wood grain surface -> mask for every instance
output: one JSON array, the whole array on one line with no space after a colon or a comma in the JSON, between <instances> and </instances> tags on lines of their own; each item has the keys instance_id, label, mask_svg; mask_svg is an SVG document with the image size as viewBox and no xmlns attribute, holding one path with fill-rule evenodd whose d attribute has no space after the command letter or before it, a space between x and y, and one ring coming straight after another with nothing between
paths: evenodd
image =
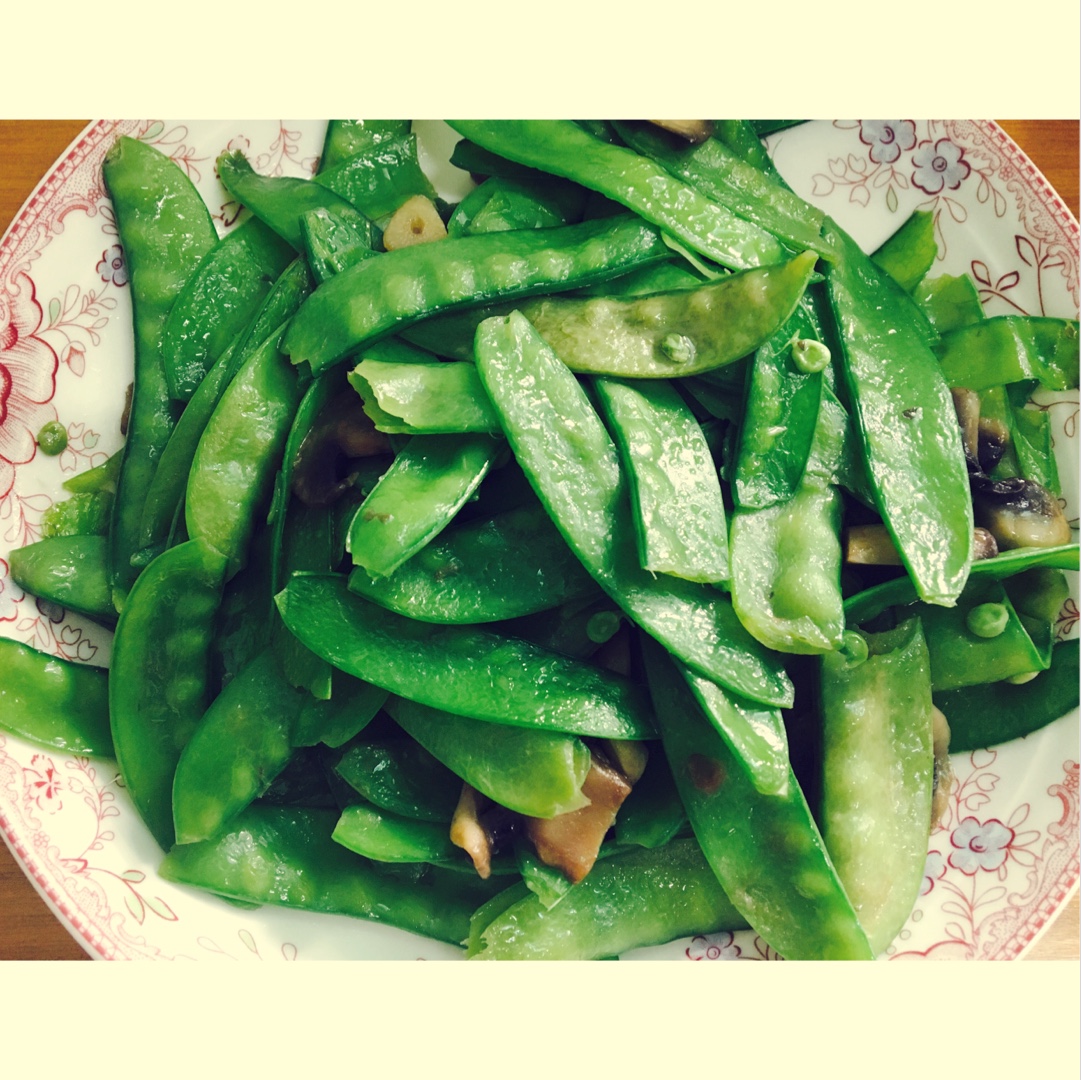
<instances>
[{"instance_id":1,"label":"wood grain surface","mask_svg":"<svg viewBox=\"0 0 1081 1080\"><path fill-rule=\"evenodd\" d=\"M4 843L0 842L0 960L84 960L90 958L40 898ZM41 178L85 126L85 121L22 121L0 120L0 236ZM1078 190L1079 125L1077 121L1003 120L999 122L1039 168L1062 197L1076 218L1078 214ZM1077 894L1027 958L1032 959L1079 959L1079 902Z\"/></svg>"}]
</instances>

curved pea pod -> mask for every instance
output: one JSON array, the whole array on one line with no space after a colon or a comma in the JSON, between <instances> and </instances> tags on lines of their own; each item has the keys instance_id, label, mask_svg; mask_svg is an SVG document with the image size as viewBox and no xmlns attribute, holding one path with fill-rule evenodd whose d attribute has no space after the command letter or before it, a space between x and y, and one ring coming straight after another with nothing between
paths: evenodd
<instances>
[{"instance_id":1,"label":"curved pea pod","mask_svg":"<svg viewBox=\"0 0 1081 1080\"><path fill-rule=\"evenodd\" d=\"M645 570L701 582L725 582L729 576L728 533L718 474L701 428L676 389L666 382L645 384L602 378L595 381L598 402L618 448L631 489L640 563Z\"/></svg>"},{"instance_id":2,"label":"curved pea pod","mask_svg":"<svg viewBox=\"0 0 1081 1080\"><path fill-rule=\"evenodd\" d=\"M714 120L714 136L746 163L753 166L781 184L786 184L773 164L759 134L751 122L746 120Z\"/></svg>"},{"instance_id":3,"label":"curved pea pod","mask_svg":"<svg viewBox=\"0 0 1081 1080\"><path fill-rule=\"evenodd\" d=\"M9 555L11 577L20 586L37 597L52 601L108 625L115 622L116 610L113 605L108 572L108 542L105 536L79 536L46 539L11 551Z\"/></svg>"},{"instance_id":4,"label":"curved pea pod","mask_svg":"<svg viewBox=\"0 0 1081 1080\"><path fill-rule=\"evenodd\" d=\"M464 198L447 223L448 236L470 235L519 229L559 227L581 220L587 194L582 188L553 177L531 182L498 177L493 177L486 180Z\"/></svg>"},{"instance_id":5,"label":"curved pea pod","mask_svg":"<svg viewBox=\"0 0 1081 1080\"><path fill-rule=\"evenodd\" d=\"M924 278L913 291L913 297L936 331L945 338L950 332L981 321L985 318L977 289L972 279L966 273L958 276L942 275Z\"/></svg>"},{"instance_id":6,"label":"curved pea pod","mask_svg":"<svg viewBox=\"0 0 1081 1080\"><path fill-rule=\"evenodd\" d=\"M748 699L785 707L792 703L794 690L778 659L760 646L743 628L726 597L710 586L671 577L659 582L639 563L627 483L621 474L617 451L577 380L521 315L514 313L506 319L491 319L482 324L477 334L477 366L518 461L570 547L597 582L628 615L698 673L719 682Z\"/></svg>"},{"instance_id":7,"label":"curved pea pod","mask_svg":"<svg viewBox=\"0 0 1081 1080\"><path fill-rule=\"evenodd\" d=\"M117 479L121 462L122 450L114 453L106 461L99 465L76 474L63 482L63 489L72 493L89 493L106 492L115 493Z\"/></svg>"},{"instance_id":8,"label":"curved pea pod","mask_svg":"<svg viewBox=\"0 0 1081 1080\"><path fill-rule=\"evenodd\" d=\"M275 281L295 257L295 250L260 221L251 219L230 232L209 252L189 279L175 301L163 327L161 347L170 394L175 398L186 401L190 398L214 362L249 321L271 289Z\"/></svg>"},{"instance_id":9,"label":"curved pea pod","mask_svg":"<svg viewBox=\"0 0 1081 1080\"><path fill-rule=\"evenodd\" d=\"M369 802L398 816L428 822L441 823L445 832L453 816L462 788L462 780L411 737L361 741L348 748L335 767L335 773Z\"/></svg>"},{"instance_id":10,"label":"curved pea pod","mask_svg":"<svg viewBox=\"0 0 1081 1080\"><path fill-rule=\"evenodd\" d=\"M0 728L30 742L61 752L111 758L114 753L109 721L107 672L103 669L76 663L45 654L7 638L0 638Z\"/></svg>"},{"instance_id":11,"label":"curved pea pod","mask_svg":"<svg viewBox=\"0 0 1081 1080\"><path fill-rule=\"evenodd\" d=\"M872 951L830 858L799 785L791 771L784 792L768 795L759 793L723 738L703 716L688 687L658 645L644 641L647 674L668 761L699 844L727 896L753 929L787 959L872 959Z\"/></svg>"},{"instance_id":12,"label":"curved pea pod","mask_svg":"<svg viewBox=\"0 0 1081 1080\"><path fill-rule=\"evenodd\" d=\"M827 280L838 325L845 376L869 474L879 510L922 600L946 606L954 605L966 581L972 559L973 512L966 464L952 398L936 359L908 314L904 296L832 222L827 229L834 236L841 256L827 268Z\"/></svg>"},{"instance_id":13,"label":"curved pea pod","mask_svg":"<svg viewBox=\"0 0 1081 1080\"><path fill-rule=\"evenodd\" d=\"M479 146L509 159L569 179L614 200L681 240L695 251L727 267L737 269L779 262L785 256L782 244L767 231L715 203L654 162L632 150L600 140L570 121L452 121L450 126Z\"/></svg>"},{"instance_id":14,"label":"curved pea pod","mask_svg":"<svg viewBox=\"0 0 1081 1080\"><path fill-rule=\"evenodd\" d=\"M489 519L473 521L448 530L388 576L376 577L359 567L349 577L349 589L380 606L421 621L439 623L488 623L534 613L595 592L595 585L540 506L513 509Z\"/></svg>"},{"instance_id":15,"label":"curved pea pod","mask_svg":"<svg viewBox=\"0 0 1081 1080\"><path fill-rule=\"evenodd\" d=\"M274 654L266 650L235 676L206 711L179 758L173 784L173 812L176 842L185 844L207 839L219 832L240 810L262 794L291 758L293 746L292 731L306 698L281 676Z\"/></svg>"},{"instance_id":16,"label":"curved pea pod","mask_svg":"<svg viewBox=\"0 0 1081 1080\"><path fill-rule=\"evenodd\" d=\"M391 574L420 551L445 528L477 488L503 448L503 440L483 434L413 436L356 512L350 527L346 547L354 564L376 577Z\"/></svg>"},{"instance_id":17,"label":"curved pea pod","mask_svg":"<svg viewBox=\"0 0 1081 1080\"><path fill-rule=\"evenodd\" d=\"M277 335L272 335L245 363L224 392L201 437L188 483L185 504L185 517L189 536L202 539L228 557L231 577L243 564L258 510L269 501L273 483L299 397L296 373L279 351Z\"/></svg>"},{"instance_id":18,"label":"curved pea pod","mask_svg":"<svg viewBox=\"0 0 1081 1080\"><path fill-rule=\"evenodd\" d=\"M692 935L745 928L746 922L726 897L694 840L681 840L653 850L620 853L597 862L587 877L569 890L558 904L548 909L537 895L507 896L513 903L499 911L495 905L483 914L487 925L473 927L469 957L480 960L581 960L604 959L637 948Z\"/></svg>"},{"instance_id":19,"label":"curved pea pod","mask_svg":"<svg viewBox=\"0 0 1081 1080\"><path fill-rule=\"evenodd\" d=\"M624 739L649 738L653 732L652 715L636 687L622 678L521 641L468 627L444 627L414 621L376 607L348 591L345 580L334 575L295 576L276 600L285 624L305 645L337 667L394 693L435 708L493 722L575 734Z\"/></svg>"},{"instance_id":20,"label":"curved pea pod","mask_svg":"<svg viewBox=\"0 0 1081 1080\"><path fill-rule=\"evenodd\" d=\"M872 261L887 274L906 292L911 294L933 265L937 252L934 215L927 211L914 211L894 234L889 237L871 256Z\"/></svg>"},{"instance_id":21,"label":"curved pea pod","mask_svg":"<svg viewBox=\"0 0 1081 1080\"><path fill-rule=\"evenodd\" d=\"M110 520L114 502L114 495L107 491L76 493L66 499L59 500L48 507L41 519L41 534L44 539L53 539L80 536L106 536L110 529Z\"/></svg>"},{"instance_id":22,"label":"curved pea pod","mask_svg":"<svg viewBox=\"0 0 1081 1080\"><path fill-rule=\"evenodd\" d=\"M320 159L320 169L326 171L389 140L402 139L410 133L410 120L342 120L332 119L328 123Z\"/></svg>"},{"instance_id":23,"label":"curved pea pod","mask_svg":"<svg viewBox=\"0 0 1081 1080\"><path fill-rule=\"evenodd\" d=\"M348 374L348 380L363 400L365 412L380 431L405 434L486 433L499 434L502 430L473 364L462 362L413 363L392 363L365 358Z\"/></svg>"},{"instance_id":24,"label":"curved pea pod","mask_svg":"<svg viewBox=\"0 0 1081 1080\"><path fill-rule=\"evenodd\" d=\"M354 266L320 286L293 319L284 347L295 363L307 360L316 374L350 354L365 343L450 308L540 292L567 289L620 274L638 266L668 259L671 253L657 229L632 216L619 216L561 228L486 234L406 247Z\"/></svg>"},{"instance_id":25,"label":"curved pea pod","mask_svg":"<svg viewBox=\"0 0 1081 1080\"><path fill-rule=\"evenodd\" d=\"M130 563L132 555L139 549L139 533L146 490L181 409L170 399L161 347L161 334L170 309L197 265L217 242L217 233L206 207L184 170L150 145L121 136L107 154L102 169L106 186L112 198L132 292L135 339L135 374L127 434L112 515L110 558L110 576L117 610L140 571Z\"/></svg>"},{"instance_id":26,"label":"curved pea pod","mask_svg":"<svg viewBox=\"0 0 1081 1080\"><path fill-rule=\"evenodd\" d=\"M622 845L635 845L651 849L661 847L674 839L687 822L686 813L664 755L658 752L650 754L644 773L634 785L630 794L619 809L615 825L615 841Z\"/></svg>"},{"instance_id":27,"label":"curved pea pod","mask_svg":"<svg viewBox=\"0 0 1081 1080\"><path fill-rule=\"evenodd\" d=\"M950 753L965 753L994 746L1029 735L1077 708L1079 703L1079 681L1078 640L1073 639L1054 644L1050 669L1038 675L1036 679L1017 685L1006 682L987 683L934 693L933 701L946 717L950 730Z\"/></svg>"},{"instance_id":28,"label":"curved pea pod","mask_svg":"<svg viewBox=\"0 0 1081 1080\"><path fill-rule=\"evenodd\" d=\"M173 842L172 783L178 760L206 708L211 640L226 568L225 558L196 538L165 552L148 566L136 583L120 616L114 639L109 681L111 726L118 764L130 797L156 840L166 850Z\"/></svg>"},{"instance_id":29,"label":"curved pea pod","mask_svg":"<svg viewBox=\"0 0 1081 1080\"><path fill-rule=\"evenodd\" d=\"M322 208L306 211L301 217L301 229L305 252L313 273L320 283L340 272L376 254L372 247L371 222L352 207L339 207L334 209Z\"/></svg>"},{"instance_id":30,"label":"curved pea pod","mask_svg":"<svg viewBox=\"0 0 1081 1080\"><path fill-rule=\"evenodd\" d=\"M1079 380L1079 338L1078 321L1017 315L989 318L952 331L943 337L940 349L942 374L950 385L979 391L1034 378L1049 390L1077 389Z\"/></svg>"},{"instance_id":31,"label":"curved pea pod","mask_svg":"<svg viewBox=\"0 0 1081 1080\"><path fill-rule=\"evenodd\" d=\"M811 249L829 259L832 251L821 235L824 214L757 167L747 163L715 137L693 145L648 123L631 123L615 121L615 128L626 143L708 198L767 231L796 249Z\"/></svg>"},{"instance_id":32,"label":"curved pea pod","mask_svg":"<svg viewBox=\"0 0 1081 1080\"><path fill-rule=\"evenodd\" d=\"M385 690L337 671L333 673L331 697L324 700L307 700L294 725L292 739L294 746L310 746L320 743L335 749L351 740L371 722L385 703L388 695ZM285 667L286 677L293 683L293 678Z\"/></svg>"},{"instance_id":33,"label":"curved pea pod","mask_svg":"<svg viewBox=\"0 0 1081 1080\"><path fill-rule=\"evenodd\" d=\"M870 654L860 662L840 651L824 656L821 662L822 758L822 830L831 856L875 954L881 953L901 930L918 897L924 871L930 827L934 764L930 661L918 619L913 619L886 633L865 636Z\"/></svg>"},{"instance_id":34,"label":"curved pea pod","mask_svg":"<svg viewBox=\"0 0 1081 1080\"><path fill-rule=\"evenodd\" d=\"M457 945L468 936L470 914L498 891L498 884L428 865L400 869L382 866L345 849L331 839L339 813L329 810L252 805L242 812L225 832L211 840L172 848L158 871L167 880L192 885L229 898L252 903L264 903L374 920Z\"/></svg>"},{"instance_id":35,"label":"curved pea pod","mask_svg":"<svg viewBox=\"0 0 1081 1080\"><path fill-rule=\"evenodd\" d=\"M557 732L507 726L455 715L400 698L391 698L386 708L397 723L435 758L477 790L500 805L528 816L547 819L576 810L590 803L581 790L591 765L590 751L579 738Z\"/></svg>"},{"instance_id":36,"label":"curved pea pod","mask_svg":"<svg viewBox=\"0 0 1081 1080\"><path fill-rule=\"evenodd\" d=\"M332 835L334 841L352 851L378 862L397 863L438 863L460 858L463 852L450 841L448 825L421 821L399 816L363 803L354 803L344 809Z\"/></svg>"}]
</instances>

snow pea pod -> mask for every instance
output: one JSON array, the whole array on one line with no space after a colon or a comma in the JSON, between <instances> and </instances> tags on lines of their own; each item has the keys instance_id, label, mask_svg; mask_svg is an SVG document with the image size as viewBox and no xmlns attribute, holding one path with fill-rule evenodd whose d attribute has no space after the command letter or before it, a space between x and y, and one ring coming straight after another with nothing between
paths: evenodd
<instances>
[{"instance_id":1,"label":"snow pea pod","mask_svg":"<svg viewBox=\"0 0 1081 1080\"><path fill-rule=\"evenodd\" d=\"M502 429L473 364L464 362L408 363L391 363L365 358L348 375L349 382L363 399L365 412L379 430L392 433L416 434L475 433L501 433Z\"/></svg>"},{"instance_id":2,"label":"snow pea pod","mask_svg":"<svg viewBox=\"0 0 1081 1080\"><path fill-rule=\"evenodd\" d=\"M761 795L724 740L702 714L689 689L659 645L644 640L646 668L666 755L699 844L728 898L757 933L787 959L872 959L872 952L819 833L795 776L791 774L782 793Z\"/></svg>"},{"instance_id":3,"label":"snow pea pod","mask_svg":"<svg viewBox=\"0 0 1081 1080\"><path fill-rule=\"evenodd\" d=\"M987 683L934 693L933 702L946 716L950 729L950 753L965 753L990 747L1031 734L1077 708L1079 703L1079 664L1078 639L1072 639L1054 644L1050 669L1040 674L1036 679L1017 685L1006 682Z\"/></svg>"},{"instance_id":4,"label":"snow pea pod","mask_svg":"<svg viewBox=\"0 0 1081 1080\"><path fill-rule=\"evenodd\" d=\"M698 582L725 582L729 577L728 533L718 474L702 431L676 389L667 382L635 383L603 378L596 380L597 399L619 450L631 490L640 564L647 572L663 573Z\"/></svg>"},{"instance_id":5,"label":"snow pea pod","mask_svg":"<svg viewBox=\"0 0 1081 1080\"><path fill-rule=\"evenodd\" d=\"M305 747L321 743L332 748L340 747L351 740L373 720L387 700L387 691L339 671L333 671L331 693L329 699L306 701L294 726L292 738L294 746ZM294 685L303 685L295 681L287 667L284 672Z\"/></svg>"},{"instance_id":6,"label":"snow pea pod","mask_svg":"<svg viewBox=\"0 0 1081 1080\"><path fill-rule=\"evenodd\" d=\"M729 268L740 269L780 262L785 254L782 244L767 231L724 208L675 177L659 165L632 150L600 140L570 121L452 121L451 126L471 141L502 156L576 182L619 203L686 243L691 249Z\"/></svg>"},{"instance_id":7,"label":"snow pea pod","mask_svg":"<svg viewBox=\"0 0 1081 1080\"><path fill-rule=\"evenodd\" d=\"M869 655L857 663L841 651L822 657L820 688L823 723L821 820L823 835L838 872L876 956L886 948L903 927L919 895L925 865L930 827L934 764L930 661L918 619L912 619L891 631L865 637Z\"/></svg>"},{"instance_id":8,"label":"snow pea pod","mask_svg":"<svg viewBox=\"0 0 1081 1080\"><path fill-rule=\"evenodd\" d=\"M371 223L351 206L332 209L320 208L306 211L301 217L301 229L304 249L310 266L318 282L323 282L344 269L376 254L372 247Z\"/></svg>"},{"instance_id":9,"label":"snow pea pod","mask_svg":"<svg viewBox=\"0 0 1081 1080\"><path fill-rule=\"evenodd\" d=\"M116 610L112 603L108 571L108 542L105 536L79 535L46 539L11 551L9 556L11 577L18 584L33 595L56 603L108 625L115 623Z\"/></svg>"},{"instance_id":10,"label":"snow pea pod","mask_svg":"<svg viewBox=\"0 0 1081 1080\"><path fill-rule=\"evenodd\" d=\"M381 606L421 621L439 623L487 623L531 614L595 592L595 585L539 505L514 509L491 518L473 521L448 530L389 575L377 577L358 567L349 577L349 589Z\"/></svg>"},{"instance_id":11,"label":"snow pea pod","mask_svg":"<svg viewBox=\"0 0 1081 1080\"><path fill-rule=\"evenodd\" d=\"M411 737L359 742L349 747L335 767L335 772L370 803L399 816L427 822L437 822L448 828L462 789L462 780Z\"/></svg>"},{"instance_id":12,"label":"snow pea pod","mask_svg":"<svg viewBox=\"0 0 1081 1080\"><path fill-rule=\"evenodd\" d=\"M913 297L936 331L944 337L953 331L983 320L984 314L978 292L973 281L966 273L960 276L942 275L924 278L913 291Z\"/></svg>"},{"instance_id":13,"label":"snow pea pod","mask_svg":"<svg viewBox=\"0 0 1081 1080\"><path fill-rule=\"evenodd\" d=\"M941 370L949 385L978 391L1034 378L1048 389L1064 390L1078 388L1079 354L1078 321L1026 316L997 316L953 330L943 337L940 350Z\"/></svg>"},{"instance_id":14,"label":"snow pea pod","mask_svg":"<svg viewBox=\"0 0 1081 1080\"><path fill-rule=\"evenodd\" d=\"M714 137L744 161L765 173L770 178L785 186L785 182L777 171L762 142L758 133L750 122L745 120L715 120Z\"/></svg>"},{"instance_id":15,"label":"snow pea pod","mask_svg":"<svg viewBox=\"0 0 1081 1080\"><path fill-rule=\"evenodd\" d=\"M793 701L793 688L778 659L764 650L743 628L725 596L709 586L672 577L659 582L639 564L627 484L621 473L617 451L576 378L519 313L513 313L507 318L486 320L477 331L477 367L502 421L515 456L568 544L600 586L634 620L701 675L714 679L748 699L786 707Z\"/></svg>"},{"instance_id":16,"label":"snow pea pod","mask_svg":"<svg viewBox=\"0 0 1081 1080\"><path fill-rule=\"evenodd\" d=\"M161 332L172 305L200 261L217 244L217 233L205 205L184 170L150 145L122 135L108 152L102 167L103 178L112 199L131 286L135 340L135 373L126 440L112 515L110 555L110 579L118 611L139 572L130 559L139 547L139 532L146 491L180 413L180 405L170 399L161 346Z\"/></svg>"},{"instance_id":17,"label":"snow pea pod","mask_svg":"<svg viewBox=\"0 0 1081 1080\"><path fill-rule=\"evenodd\" d=\"M376 807L358 802L345 807L332 833L332 839L346 848L377 862L398 863L437 863L460 859L463 852L451 842L447 825L421 821L399 816Z\"/></svg>"},{"instance_id":18,"label":"snow pea pod","mask_svg":"<svg viewBox=\"0 0 1081 1080\"><path fill-rule=\"evenodd\" d=\"M111 514L114 502L114 495L107 491L79 493L53 503L41 517L41 536L47 539L80 536L104 536L109 533Z\"/></svg>"},{"instance_id":19,"label":"snow pea pod","mask_svg":"<svg viewBox=\"0 0 1081 1080\"><path fill-rule=\"evenodd\" d=\"M256 312L277 279L295 257L294 249L258 219L250 219L227 234L203 259L178 296L165 322L161 346L170 393L175 398L188 401L212 365Z\"/></svg>"},{"instance_id":20,"label":"snow pea pod","mask_svg":"<svg viewBox=\"0 0 1081 1080\"><path fill-rule=\"evenodd\" d=\"M747 924L725 895L694 840L680 840L657 849L621 853L597 862L587 877L572 888L557 905L548 909L538 896L530 894L497 913L490 909L486 926L474 928L469 958L480 960L588 960L609 958L634 948L670 941L681 937L744 928Z\"/></svg>"},{"instance_id":21,"label":"snow pea pod","mask_svg":"<svg viewBox=\"0 0 1081 1080\"><path fill-rule=\"evenodd\" d=\"M648 706L632 683L607 672L517 640L469 627L446 627L414 621L379 608L350 593L343 578L331 575L295 576L276 600L286 626L308 647L338 668L410 699L440 709L498 723L608 738L635 739L652 737L653 723Z\"/></svg>"},{"instance_id":22,"label":"snow pea pod","mask_svg":"<svg viewBox=\"0 0 1081 1080\"><path fill-rule=\"evenodd\" d=\"M210 646L226 568L226 559L197 538L171 549L156 558L137 580L120 615L114 640L109 682L109 704L113 739L122 777L135 807L160 845L167 850L173 843L172 783L178 759L206 709Z\"/></svg>"},{"instance_id":23,"label":"snow pea pod","mask_svg":"<svg viewBox=\"0 0 1081 1080\"><path fill-rule=\"evenodd\" d=\"M331 838L339 813L328 810L253 805L238 815L228 831L209 841L173 847L158 869L164 879L196 886L223 896L252 903L264 903L371 919L457 945L468 936L470 914L498 891L498 884L428 865L396 869L373 863L337 844Z\"/></svg>"},{"instance_id":24,"label":"snow pea pod","mask_svg":"<svg viewBox=\"0 0 1081 1080\"><path fill-rule=\"evenodd\" d=\"M686 823L686 813L663 753L651 752L645 770L620 808L614 828L616 842L623 845L635 845L648 848L658 848L673 840Z\"/></svg>"},{"instance_id":25,"label":"snow pea pod","mask_svg":"<svg viewBox=\"0 0 1081 1080\"><path fill-rule=\"evenodd\" d=\"M581 220L587 193L577 186L550 176L544 181L532 183L495 177L488 179L463 199L447 224L448 236L475 235L490 232L529 228L543 228L567 225Z\"/></svg>"},{"instance_id":26,"label":"snow pea pod","mask_svg":"<svg viewBox=\"0 0 1081 1080\"><path fill-rule=\"evenodd\" d=\"M767 231L796 250L813 250L828 259L833 252L821 235L824 214L758 168L744 161L720 140L712 137L693 145L650 124L615 121L615 128L630 147L659 164L673 176L685 182L707 198Z\"/></svg>"},{"instance_id":27,"label":"snow pea pod","mask_svg":"<svg viewBox=\"0 0 1081 1080\"><path fill-rule=\"evenodd\" d=\"M552 731L493 724L436 709L400 698L391 698L386 708L395 721L435 758L477 790L495 802L527 816L547 819L576 810L590 803L581 790L591 765L591 755L585 744L577 737Z\"/></svg>"},{"instance_id":28,"label":"snow pea pod","mask_svg":"<svg viewBox=\"0 0 1081 1080\"><path fill-rule=\"evenodd\" d=\"M177 843L186 844L208 839L218 833L237 813L263 793L289 761L293 750L292 730L308 695L296 691L283 677L273 652L266 650L238 673L215 699L197 725L178 760L172 789L173 815Z\"/></svg>"},{"instance_id":29,"label":"snow pea pod","mask_svg":"<svg viewBox=\"0 0 1081 1080\"><path fill-rule=\"evenodd\" d=\"M386 141L404 138L410 131L410 120L341 120L331 119L328 124L320 159L320 169L326 171Z\"/></svg>"},{"instance_id":30,"label":"snow pea pod","mask_svg":"<svg viewBox=\"0 0 1081 1080\"><path fill-rule=\"evenodd\" d=\"M907 293L912 293L931 267L937 254L934 214L927 211L914 211L894 234L887 239L871 256L872 261L887 274Z\"/></svg>"},{"instance_id":31,"label":"snow pea pod","mask_svg":"<svg viewBox=\"0 0 1081 1080\"><path fill-rule=\"evenodd\" d=\"M497 233L451 239L399 249L353 267L320 286L297 313L287 335L285 348L295 363L307 360L316 374L340 360L366 342L450 308L545 291L562 290L620 274L634 267L667 259L671 253L657 229L630 214L561 228Z\"/></svg>"},{"instance_id":32,"label":"snow pea pod","mask_svg":"<svg viewBox=\"0 0 1081 1080\"><path fill-rule=\"evenodd\" d=\"M0 638L0 669L4 673L0 685L0 728L32 743L62 752L100 757L113 757L114 753L109 721L107 672L101 668L76 663L43 653L7 638Z\"/></svg>"},{"instance_id":33,"label":"snow pea pod","mask_svg":"<svg viewBox=\"0 0 1081 1080\"><path fill-rule=\"evenodd\" d=\"M297 373L279 351L277 335L272 335L243 365L222 395L200 439L186 493L185 516L188 533L192 538L201 538L228 557L231 577L243 564L259 508L269 502L274 478L299 398Z\"/></svg>"},{"instance_id":34,"label":"snow pea pod","mask_svg":"<svg viewBox=\"0 0 1081 1080\"><path fill-rule=\"evenodd\" d=\"M445 528L477 488L503 447L502 440L483 434L413 436L355 513L345 546L354 563L375 577L389 575L420 551Z\"/></svg>"},{"instance_id":35,"label":"snow pea pod","mask_svg":"<svg viewBox=\"0 0 1081 1080\"><path fill-rule=\"evenodd\" d=\"M963 588L971 565L973 514L967 468L952 398L936 359L908 315L899 289L861 252L857 245L830 221L826 231L834 238L841 256L827 269L827 281L838 324L845 377L880 513L922 600L952 606Z\"/></svg>"}]
</instances>

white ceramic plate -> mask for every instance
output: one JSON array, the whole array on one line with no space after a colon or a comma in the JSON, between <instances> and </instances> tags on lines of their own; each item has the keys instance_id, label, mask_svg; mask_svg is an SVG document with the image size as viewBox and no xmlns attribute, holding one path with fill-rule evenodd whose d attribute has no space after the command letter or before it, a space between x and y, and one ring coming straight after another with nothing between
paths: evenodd
<instances>
[{"instance_id":1,"label":"white ceramic plate","mask_svg":"<svg viewBox=\"0 0 1081 1080\"><path fill-rule=\"evenodd\" d=\"M110 636L91 623L24 594L8 577L7 552L38 538L42 513L62 493L63 480L103 460L120 445L119 418L132 364L130 305L113 216L101 182L100 161L118 133L132 134L162 149L188 171L223 232L234 223L236 208L215 178L214 160L224 149L243 149L260 173L310 175L323 140L323 122L139 121L93 123L52 168L0 243L0 528L0 634L71 659L106 664ZM100 958L299 959L454 958L459 951L379 924L272 908L245 911L156 877L160 853L125 796L113 762L58 755L0 733L0 831L34 884L88 952ZM869 251L893 232L915 208L931 209L936 217L942 272L972 274L989 315L1019 312L1078 317L1078 225L1039 173L996 124L976 121L839 121L810 124L778 133L770 141L777 165L799 194L819 204ZM1076 710L1037 734L987 752L954 756L956 779L947 816L931 837L923 893L906 927L887 953L890 958L1017 958L1064 904L1078 881L1078 716ZM1071 526L1078 520L1077 391L1038 398L1051 415ZM636 952L630 958L775 959L777 955L752 933L712 935ZM418 124L426 164L445 198L460 199L469 180L444 163L455 138L442 124ZM34 454L33 433L57 418L69 431L69 448L56 459ZM1077 581L1056 625L1057 637L1077 636Z\"/></svg>"}]
</instances>

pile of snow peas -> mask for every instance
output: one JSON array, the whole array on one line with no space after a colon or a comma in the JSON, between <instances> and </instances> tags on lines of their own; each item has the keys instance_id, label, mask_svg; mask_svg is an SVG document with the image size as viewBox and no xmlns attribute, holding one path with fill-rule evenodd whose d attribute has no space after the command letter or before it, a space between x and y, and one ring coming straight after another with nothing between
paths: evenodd
<instances>
[{"instance_id":1,"label":"pile of snow peas","mask_svg":"<svg viewBox=\"0 0 1081 1080\"><path fill-rule=\"evenodd\" d=\"M763 149L768 122L457 121L452 163L472 173L477 186L455 206L442 201L421 166L410 121L332 121L312 179L260 176L240 153L222 154L217 173L248 216L222 239L185 172L149 144L121 136L103 163L132 290L136 365L122 451L74 480L41 541L11 554L12 577L28 591L116 628L109 671L71 664L1 640L0 726L59 750L115 757L132 803L163 851L162 877L249 904L277 904L372 919L457 945L475 959L600 959L693 934L751 928L786 959L871 959L887 950L916 903L937 802L950 783L948 754L1026 735L1078 705L1077 642L1053 642L1078 547L1062 515L1047 415L1025 407L1033 389L1078 387L1078 321L985 316L971 280L935 275L933 222L918 212L873 254L788 188Z\"/></svg>"}]
</instances>

